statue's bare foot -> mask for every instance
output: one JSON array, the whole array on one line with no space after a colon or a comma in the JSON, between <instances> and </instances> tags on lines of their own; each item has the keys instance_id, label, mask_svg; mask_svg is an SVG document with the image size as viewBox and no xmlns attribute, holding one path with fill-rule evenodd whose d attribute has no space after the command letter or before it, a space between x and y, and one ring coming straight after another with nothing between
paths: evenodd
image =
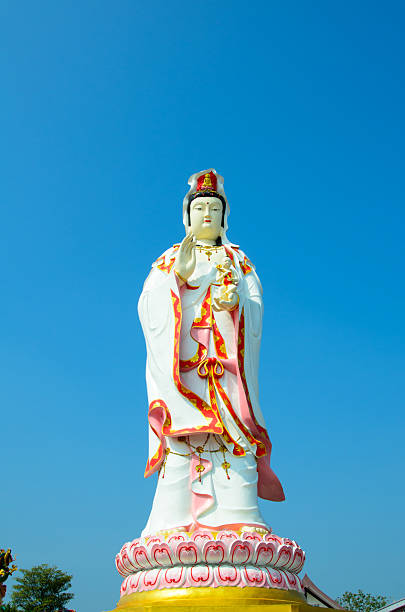
<instances>
[{"instance_id":1,"label":"statue's bare foot","mask_svg":"<svg viewBox=\"0 0 405 612\"><path fill-rule=\"evenodd\" d=\"M157 532L153 535L159 536L157 535L162 535L166 537L172 534L182 532L182 533L187 532L188 532L189 528L189 526L182 526L180 527L176 527L168 529L164 529ZM151 537L153 536L148 536Z\"/></svg>"},{"instance_id":2,"label":"statue's bare foot","mask_svg":"<svg viewBox=\"0 0 405 612\"><path fill-rule=\"evenodd\" d=\"M254 532L259 534L263 536L268 533L271 533L271 528L270 528L263 526L254 526L244 525L241 530L242 532L247 531Z\"/></svg>"}]
</instances>

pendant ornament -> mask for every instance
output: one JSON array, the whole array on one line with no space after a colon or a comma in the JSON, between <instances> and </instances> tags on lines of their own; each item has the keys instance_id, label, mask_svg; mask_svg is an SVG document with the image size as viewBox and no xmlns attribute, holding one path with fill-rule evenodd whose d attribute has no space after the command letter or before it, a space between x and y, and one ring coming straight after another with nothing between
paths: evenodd
<instances>
[{"instance_id":1,"label":"pendant ornament","mask_svg":"<svg viewBox=\"0 0 405 612\"><path fill-rule=\"evenodd\" d=\"M201 253L205 254L207 257L208 261L210 261L213 254L218 252L222 250L223 246L221 245L217 246L213 245L213 246L208 245L196 244L195 248Z\"/></svg>"}]
</instances>

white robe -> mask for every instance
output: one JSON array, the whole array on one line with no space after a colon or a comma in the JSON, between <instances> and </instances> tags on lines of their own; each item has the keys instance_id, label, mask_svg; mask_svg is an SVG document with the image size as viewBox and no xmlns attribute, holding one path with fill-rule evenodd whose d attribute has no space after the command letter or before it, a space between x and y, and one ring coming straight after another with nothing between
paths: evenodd
<instances>
[{"instance_id":1,"label":"white robe","mask_svg":"<svg viewBox=\"0 0 405 612\"><path fill-rule=\"evenodd\" d=\"M236 245L226 245L213 253L209 260L206 253L197 253L196 268L187 285L180 287L173 268L178 245L174 245L155 262L145 284L139 303L139 312L147 347L146 377L148 390L150 434L149 455L145 476L161 470L151 514L143 535L177 527L189 528L201 525L212 527L236 525L264 525L257 503L257 496L278 501L284 499L282 488L270 465L271 444L267 434L258 399L258 371L262 321L262 293L260 283L251 263ZM212 310L213 299L221 288L217 286L218 274L217 266L226 257L230 257L238 280L239 305L233 312ZM200 445L200 453L194 450Z\"/></svg>"}]
</instances>

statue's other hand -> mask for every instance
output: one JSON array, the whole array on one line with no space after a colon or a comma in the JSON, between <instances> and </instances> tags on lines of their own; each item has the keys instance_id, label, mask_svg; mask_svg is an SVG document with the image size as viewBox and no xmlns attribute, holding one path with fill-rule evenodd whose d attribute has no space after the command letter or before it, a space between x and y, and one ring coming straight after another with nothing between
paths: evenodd
<instances>
[{"instance_id":1,"label":"statue's other hand","mask_svg":"<svg viewBox=\"0 0 405 612\"><path fill-rule=\"evenodd\" d=\"M236 285L229 285L229 286L226 292L220 296L213 299L213 307L215 311L226 310L231 311L235 309L239 302L239 297Z\"/></svg>"},{"instance_id":2,"label":"statue's other hand","mask_svg":"<svg viewBox=\"0 0 405 612\"><path fill-rule=\"evenodd\" d=\"M187 281L194 271L196 263L195 246L195 236L190 232L183 240L176 255L176 259L174 268L179 277L185 281Z\"/></svg>"}]
</instances>

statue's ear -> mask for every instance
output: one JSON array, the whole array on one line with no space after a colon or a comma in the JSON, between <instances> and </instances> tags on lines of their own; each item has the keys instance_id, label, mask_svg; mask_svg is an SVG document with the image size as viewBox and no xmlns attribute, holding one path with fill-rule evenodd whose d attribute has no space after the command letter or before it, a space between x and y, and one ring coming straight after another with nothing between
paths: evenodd
<instances>
[{"instance_id":1,"label":"statue's ear","mask_svg":"<svg viewBox=\"0 0 405 612\"><path fill-rule=\"evenodd\" d=\"M222 203L222 212L221 227L224 228L224 222L226 209L226 205L224 201L222 200L221 199Z\"/></svg>"}]
</instances>

